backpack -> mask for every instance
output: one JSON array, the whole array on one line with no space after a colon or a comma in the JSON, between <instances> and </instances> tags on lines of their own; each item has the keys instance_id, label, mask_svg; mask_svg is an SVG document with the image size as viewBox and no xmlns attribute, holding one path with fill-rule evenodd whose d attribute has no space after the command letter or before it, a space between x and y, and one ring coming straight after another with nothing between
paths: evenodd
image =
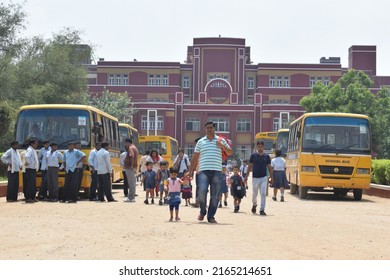
<instances>
[{"instance_id":1,"label":"backpack","mask_svg":"<svg viewBox=\"0 0 390 280\"><path fill-rule=\"evenodd\" d=\"M223 137L223 140L224 138L230 148L232 147L232 141L229 139L223 136L219 136L218 139L218 141L221 141ZM227 153L223 150L222 151L222 162L223 162L227 161L228 157Z\"/></svg>"}]
</instances>

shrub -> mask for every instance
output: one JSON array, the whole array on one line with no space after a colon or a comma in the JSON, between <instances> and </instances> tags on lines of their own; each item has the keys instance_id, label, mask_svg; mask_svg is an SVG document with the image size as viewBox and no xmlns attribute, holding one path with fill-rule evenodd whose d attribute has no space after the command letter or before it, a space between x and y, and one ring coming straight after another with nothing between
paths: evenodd
<instances>
[{"instance_id":1,"label":"shrub","mask_svg":"<svg viewBox=\"0 0 390 280\"><path fill-rule=\"evenodd\" d=\"M378 160L373 160L372 163L372 170L373 168L372 175L372 182L378 184L386 185L390 185L390 160L382 159Z\"/></svg>"}]
</instances>

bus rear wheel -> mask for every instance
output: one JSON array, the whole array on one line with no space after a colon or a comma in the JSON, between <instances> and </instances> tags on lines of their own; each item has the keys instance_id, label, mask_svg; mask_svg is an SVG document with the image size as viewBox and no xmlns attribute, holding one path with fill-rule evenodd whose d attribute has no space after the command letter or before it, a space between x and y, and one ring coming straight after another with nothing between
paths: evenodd
<instances>
[{"instance_id":1,"label":"bus rear wheel","mask_svg":"<svg viewBox=\"0 0 390 280\"><path fill-rule=\"evenodd\" d=\"M308 192L308 188L306 187L302 187L300 185L298 191L299 191L299 195L298 193L300 199L306 199L307 197Z\"/></svg>"},{"instance_id":2,"label":"bus rear wheel","mask_svg":"<svg viewBox=\"0 0 390 280\"><path fill-rule=\"evenodd\" d=\"M362 195L363 191L362 189L353 189L353 192L354 200L359 201L362 199Z\"/></svg>"}]
</instances>

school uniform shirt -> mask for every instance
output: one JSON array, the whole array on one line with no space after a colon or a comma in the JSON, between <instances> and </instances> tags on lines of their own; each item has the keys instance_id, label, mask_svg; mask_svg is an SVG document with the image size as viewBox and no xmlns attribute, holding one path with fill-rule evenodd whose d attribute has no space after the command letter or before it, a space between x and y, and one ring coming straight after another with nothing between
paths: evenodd
<instances>
[{"instance_id":1,"label":"school uniform shirt","mask_svg":"<svg viewBox=\"0 0 390 280\"><path fill-rule=\"evenodd\" d=\"M46 158L47 166L50 167L59 167L59 163L63 160L63 156L62 153L56 150L57 151L50 151L46 154Z\"/></svg>"},{"instance_id":2,"label":"school uniform shirt","mask_svg":"<svg viewBox=\"0 0 390 280\"><path fill-rule=\"evenodd\" d=\"M47 149L44 147L42 148L41 149L38 154L38 158L41 165L41 170L45 170L49 169L46 167L48 167L47 163L46 158L47 153L52 149L49 147Z\"/></svg>"},{"instance_id":3,"label":"school uniform shirt","mask_svg":"<svg viewBox=\"0 0 390 280\"><path fill-rule=\"evenodd\" d=\"M37 172L39 169L39 163L37 154L33 147L29 146L26 152L25 156L25 160L28 164L26 168L31 169L35 169Z\"/></svg>"},{"instance_id":4,"label":"school uniform shirt","mask_svg":"<svg viewBox=\"0 0 390 280\"><path fill-rule=\"evenodd\" d=\"M97 164L98 166L97 171L98 175L104 175L102 174L112 173L112 167L110 159L110 155L108 151L106 149L102 148L98 151L97 156Z\"/></svg>"},{"instance_id":5,"label":"school uniform shirt","mask_svg":"<svg viewBox=\"0 0 390 280\"><path fill-rule=\"evenodd\" d=\"M67 150L64 154L63 159L66 164L66 172L68 173L69 171L74 172L77 166L76 166L78 161L85 156L86 156L86 154L76 149L72 150L74 151Z\"/></svg>"},{"instance_id":6,"label":"school uniform shirt","mask_svg":"<svg viewBox=\"0 0 390 280\"><path fill-rule=\"evenodd\" d=\"M271 165L273 167L275 171L285 171L286 164L284 159L280 157L277 157L273 159L272 158Z\"/></svg>"},{"instance_id":7,"label":"school uniform shirt","mask_svg":"<svg viewBox=\"0 0 390 280\"><path fill-rule=\"evenodd\" d=\"M8 165L7 171L11 171L11 173L18 172L19 172L22 164L20 155L19 154L16 149L11 148L5 152L1 158L2 162L7 165Z\"/></svg>"},{"instance_id":8,"label":"school uniform shirt","mask_svg":"<svg viewBox=\"0 0 390 280\"><path fill-rule=\"evenodd\" d=\"M178 166L178 172L181 173L185 171L183 170L188 170L189 168L190 163L189 160L188 155L184 154L182 158L179 157L179 154L176 158L174 162L178 161L177 162Z\"/></svg>"}]
</instances>

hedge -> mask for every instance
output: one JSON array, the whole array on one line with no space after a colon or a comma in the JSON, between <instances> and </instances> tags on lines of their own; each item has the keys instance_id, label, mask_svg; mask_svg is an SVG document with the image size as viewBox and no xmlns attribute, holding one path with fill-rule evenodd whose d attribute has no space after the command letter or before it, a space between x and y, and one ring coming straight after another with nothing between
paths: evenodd
<instances>
[{"instance_id":1,"label":"hedge","mask_svg":"<svg viewBox=\"0 0 390 280\"><path fill-rule=\"evenodd\" d=\"M376 184L386 185L390 185L390 160L385 159L381 159L379 160L373 160L372 163L372 169L373 169L371 181Z\"/></svg>"},{"instance_id":2,"label":"hedge","mask_svg":"<svg viewBox=\"0 0 390 280\"><path fill-rule=\"evenodd\" d=\"M6 177L7 175L7 166L0 160L0 177ZM5 153L1 152L0 152L0 157L1 159L1 156Z\"/></svg>"}]
</instances>

